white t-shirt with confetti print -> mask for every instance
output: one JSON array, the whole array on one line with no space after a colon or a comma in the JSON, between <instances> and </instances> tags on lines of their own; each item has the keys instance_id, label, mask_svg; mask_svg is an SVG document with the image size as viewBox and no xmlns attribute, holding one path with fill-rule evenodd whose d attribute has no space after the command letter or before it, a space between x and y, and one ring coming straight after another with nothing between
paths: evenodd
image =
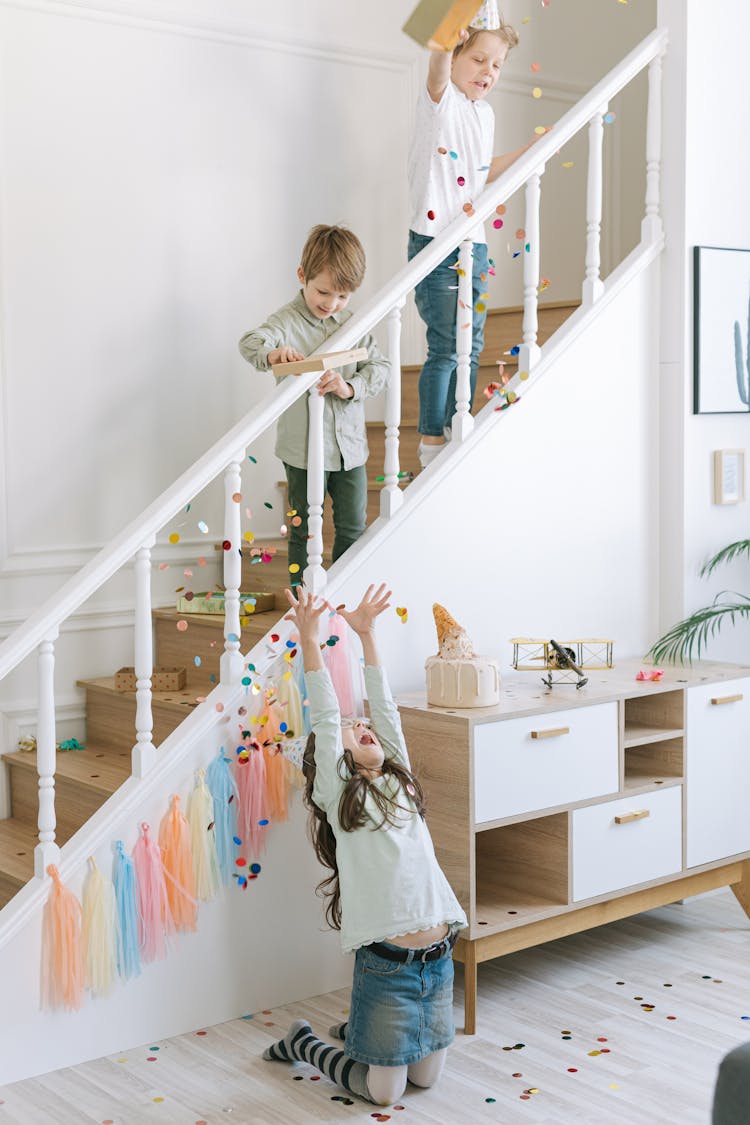
<instances>
[{"instance_id":1,"label":"white t-shirt with confetti print","mask_svg":"<svg viewBox=\"0 0 750 1125\"><path fill-rule=\"evenodd\" d=\"M410 229L420 234L434 236L440 233L461 211L465 203L475 201L485 186L494 148L494 111L485 101L471 101L450 80L439 103L433 103L425 84L418 98L414 136L409 157L410 215ZM472 241L479 243L487 242L483 224L479 224L471 233Z\"/></svg>"}]
</instances>

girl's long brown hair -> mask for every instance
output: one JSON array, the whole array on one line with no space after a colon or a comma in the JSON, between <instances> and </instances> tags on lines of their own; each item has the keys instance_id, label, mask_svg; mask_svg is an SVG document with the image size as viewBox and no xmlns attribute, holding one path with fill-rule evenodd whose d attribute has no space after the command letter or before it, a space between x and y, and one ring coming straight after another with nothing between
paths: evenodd
<instances>
[{"instance_id":1,"label":"girl's long brown hair","mask_svg":"<svg viewBox=\"0 0 750 1125\"><path fill-rule=\"evenodd\" d=\"M411 807L399 803L399 794L408 795L418 814L424 818L426 805L423 790L417 778L397 760L386 757L381 768L383 776L392 776L399 782L399 788L396 796L390 796L357 769L351 751L346 748L339 762L339 774L346 782L339 802L338 817L342 830L349 832L365 827L371 819L365 811L365 800L370 793L382 817L379 823L370 823L370 830L377 830L385 824L396 825L399 810L411 812ZM309 831L315 852L321 864L332 872L321 881L316 889L327 900L325 912L327 920L332 929L341 930L341 910L339 876L336 853L336 838L326 814L314 801L312 795L316 775L315 748L315 733L308 736L303 759L303 773L305 780L303 799L309 811Z\"/></svg>"}]
</instances>

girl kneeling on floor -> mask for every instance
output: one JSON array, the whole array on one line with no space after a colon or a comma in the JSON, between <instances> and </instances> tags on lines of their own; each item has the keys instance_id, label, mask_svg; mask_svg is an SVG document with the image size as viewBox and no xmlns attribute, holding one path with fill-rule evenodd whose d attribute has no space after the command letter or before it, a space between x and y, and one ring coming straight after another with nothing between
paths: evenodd
<instances>
[{"instance_id":1,"label":"girl kneeling on floor","mask_svg":"<svg viewBox=\"0 0 750 1125\"><path fill-rule=\"evenodd\" d=\"M355 611L338 610L362 641L370 720L342 720L329 673L324 666L319 645L320 618L331 607L302 588L286 593L299 634L313 730L304 753L305 801L311 813L311 836L318 858L332 873L319 884L328 898L326 916L332 928L340 930L343 950L356 953L349 1021L331 1028L329 1034L345 1043L341 1050L317 1038L305 1020L294 1021L286 1036L263 1052L266 1059L309 1062L346 1090L379 1105L390 1105L404 1093L407 1080L421 1087L433 1086L442 1072L448 1047L454 1038L452 948L467 919L436 860L432 841L424 819L424 796L411 770L399 716L379 660L374 631L375 620L389 605L390 592L382 584L376 591L370 586Z\"/></svg>"}]
</instances>

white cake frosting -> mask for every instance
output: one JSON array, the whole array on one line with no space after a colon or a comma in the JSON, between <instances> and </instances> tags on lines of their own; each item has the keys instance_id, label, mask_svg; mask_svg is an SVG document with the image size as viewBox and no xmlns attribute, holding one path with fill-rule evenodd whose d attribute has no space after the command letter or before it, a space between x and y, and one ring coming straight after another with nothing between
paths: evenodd
<instances>
[{"instance_id":1,"label":"white cake frosting","mask_svg":"<svg viewBox=\"0 0 750 1125\"><path fill-rule=\"evenodd\" d=\"M433 706L466 708L492 706L500 701L500 668L497 660L476 654L468 634L443 607L436 603L433 609L438 636L439 654L428 658L425 665L427 682L427 702Z\"/></svg>"},{"instance_id":2,"label":"white cake frosting","mask_svg":"<svg viewBox=\"0 0 750 1125\"><path fill-rule=\"evenodd\" d=\"M437 654L428 658L425 665L427 681L427 703L434 706L470 708L491 706L499 703L501 678L499 663L492 658L478 655L471 658L447 659Z\"/></svg>"}]
</instances>

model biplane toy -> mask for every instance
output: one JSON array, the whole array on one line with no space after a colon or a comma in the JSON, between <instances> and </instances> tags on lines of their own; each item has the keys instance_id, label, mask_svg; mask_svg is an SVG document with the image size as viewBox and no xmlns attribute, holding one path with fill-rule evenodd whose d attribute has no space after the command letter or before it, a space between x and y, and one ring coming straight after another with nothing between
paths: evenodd
<instances>
[{"instance_id":1,"label":"model biplane toy","mask_svg":"<svg viewBox=\"0 0 750 1125\"><path fill-rule=\"evenodd\" d=\"M613 667L613 641L609 639L593 638L580 638L561 641L525 638L513 638L513 668L520 671L543 671L542 682L549 688L556 684L574 684L578 690L589 681L584 672Z\"/></svg>"}]
</instances>

